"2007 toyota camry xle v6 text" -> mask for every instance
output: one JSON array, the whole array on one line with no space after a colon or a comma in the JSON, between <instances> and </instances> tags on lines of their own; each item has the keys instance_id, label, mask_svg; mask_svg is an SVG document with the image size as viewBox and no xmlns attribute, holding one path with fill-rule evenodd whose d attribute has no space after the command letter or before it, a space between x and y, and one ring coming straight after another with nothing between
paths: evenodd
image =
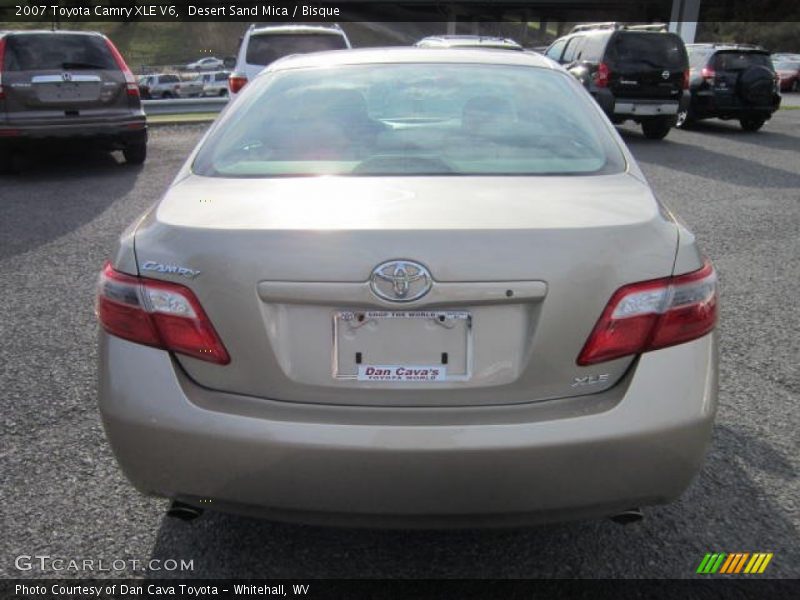
<instances>
[{"instance_id":1,"label":"2007 toyota camry xle v6 text","mask_svg":"<svg viewBox=\"0 0 800 600\"><path fill-rule=\"evenodd\" d=\"M542 56L498 51L403 48L296 55L276 62L250 83L205 135L161 200L127 230L99 278L96 307L100 323L100 407L108 437L123 471L140 491L195 506L256 513L271 518L407 526L474 526L617 514L629 508L675 500L700 468L715 414L717 385L716 274L689 231L654 196L625 145L592 99L568 73Z\"/></svg>"}]
</instances>

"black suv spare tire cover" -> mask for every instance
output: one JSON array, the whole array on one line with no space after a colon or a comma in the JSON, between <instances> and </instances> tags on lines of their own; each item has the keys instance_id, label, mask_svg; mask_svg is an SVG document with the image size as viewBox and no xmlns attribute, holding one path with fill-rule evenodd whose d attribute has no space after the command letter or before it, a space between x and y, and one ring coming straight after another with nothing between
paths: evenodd
<instances>
[{"instance_id":1,"label":"black suv spare tire cover","mask_svg":"<svg viewBox=\"0 0 800 600\"><path fill-rule=\"evenodd\" d=\"M770 104L772 99L774 82L774 73L768 68L761 65L754 65L749 67L739 75L738 86L738 93L742 99L751 104L761 105Z\"/></svg>"}]
</instances>

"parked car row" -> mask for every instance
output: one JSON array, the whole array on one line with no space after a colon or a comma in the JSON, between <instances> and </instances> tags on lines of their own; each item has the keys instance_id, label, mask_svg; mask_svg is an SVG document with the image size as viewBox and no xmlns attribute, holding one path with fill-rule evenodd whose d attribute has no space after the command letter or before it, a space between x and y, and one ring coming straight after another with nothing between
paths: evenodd
<instances>
[{"instance_id":1,"label":"parked car row","mask_svg":"<svg viewBox=\"0 0 800 600\"><path fill-rule=\"evenodd\" d=\"M544 54L563 65L581 81L615 124L631 119L641 124L646 137L657 139L665 137L673 126L687 127L699 120L711 118L736 119L746 131L759 130L780 106L779 80L767 51L760 47L740 44L684 44L680 37L667 31L665 26L628 26L615 23L577 26L570 34L555 41Z\"/></svg>"},{"instance_id":2,"label":"parked car row","mask_svg":"<svg viewBox=\"0 0 800 600\"><path fill-rule=\"evenodd\" d=\"M168 72L143 75L137 82L122 57L107 37L94 33L59 31L0 32L0 108L6 116L0 147L0 169L8 166L10 148L22 146L34 139L78 135L96 140L111 148L122 149L128 162L143 162L147 136L140 99L161 99L235 95L265 67L288 55L352 48L345 32L338 26L300 25L250 26L243 36L232 72L221 68L227 61L209 56L186 66L197 73L191 76ZM630 120L640 124L646 138L663 139L673 126L686 127L705 118L737 119L745 130L757 131L780 106L780 89L796 90L800 84L800 58L796 55L770 55L761 47L738 44L684 44L678 35L667 32L663 25L632 26L616 23L581 24L546 48L543 54L562 65L579 80L615 124ZM421 49L481 48L490 51L530 52L508 37L462 36L428 36L415 45Z\"/></svg>"},{"instance_id":3,"label":"parked car row","mask_svg":"<svg viewBox=\"0 0 800 600\"><path fill-rule=\"evenodd\" d=\"M780 81L780 87L781 91L797 92L800 91L800 54L774 53L771 58Z\"/></svg>"},{"instance_id":4,"label":"parked car row","mask_svg":"<svg viewBox=\"0 0 800 600\"><path fill-rule=\"evenodd\" d=\"M141 97L145 99L156 99L189 98L204 96L226 96L228 92L227 83L229 74L225 71L200 73L188 79L176 73L169 73L151 74L140 77L138 83Z\"/></svg>"}]
</instances>

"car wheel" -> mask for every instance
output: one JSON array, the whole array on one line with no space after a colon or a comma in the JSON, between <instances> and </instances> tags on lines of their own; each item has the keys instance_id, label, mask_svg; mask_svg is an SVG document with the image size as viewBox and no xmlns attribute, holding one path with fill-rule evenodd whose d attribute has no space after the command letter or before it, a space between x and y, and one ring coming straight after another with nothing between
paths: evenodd
<instances>
[{"instance_id":1,"label":"car wheel","mask_svg":"<svg viewBox=\"0 0 800 600\"><path fill-rule=\"evenodd\" d=\"M161 98L164 99L169 99L173 98L173 94L172 93L167 91L168 92L163 92Z\"/></svg>"},{"instance_id":2,"label":"car wheel","mask_svg":"<svg viewBox=\"0 0 800 600\"><path fill-rule=\"evenodd\" d=\"M647 119L642 121L641 124L644 136L649 139L658 140L663 139L669 132L672 127L673 123L672 119L657 118L655 119Z\"/></svg>"},{"instance_id":3,"label":"car wheel","mask_svg":"<svg viewBox=\"0 0 800 600\"><path fill-rule=\"evenodd\" d=\"M740 119L740 124L743 130L753 132L757 131L763 126L766 121L767 120L761 117L747 117Z\"/></svg>"},{"instance_id":4,"label":"car wheel","mask_svg":"<svg viewBox=\"0 0 800 600\"><path fill-rule=\"evenodd\" d=\"M122 151L125 159L128 164L137 165L144 163L147 155L147 137L146 132L142 132L142 133L130 138L126 143Z\"/></svg>"},{"instance_id":5,"label":"car wheel","mask_svg":"<svg viewBox=\"0 0 800 600\"><path fill-rule=\"evenodd\" d=\"M220 97L224 97L228 96L228 90L226 89L222 89L221 91L220 89L219 95Z\"/></svg>"},{"instance_id":6,"label":"car wheel","mask_svg":"<svg viewBox=\"0 0 800 600\"><path fill-rule=\"evenodd\" d=\"M0 147L0 174L11 174L17 171L13 155L10 148L4 147Z\"/></svg>"},{"instance_id":7,"label":"car wheel","mask_svg":"<svg viewBox=\"0 0 800 600\"><path fill-rule=\"evenodd\" d=\"M797 92L800 87L800 82L796 78L792 83L790 90L792 92Z\"/></svg>"}]
</instances>

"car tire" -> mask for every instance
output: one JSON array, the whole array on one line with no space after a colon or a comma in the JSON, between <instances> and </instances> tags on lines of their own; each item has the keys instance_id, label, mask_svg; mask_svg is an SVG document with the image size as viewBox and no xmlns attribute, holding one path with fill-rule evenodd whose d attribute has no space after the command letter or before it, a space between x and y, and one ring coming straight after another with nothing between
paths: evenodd
<instances>
[{"instance_id":1,"label":"car tire","mask_svg":"<svg viewBox=\"0 0 800 600\"><path fill-rule=\"evenodd\" d=\"M140 165L145 162L147 154L147 137L146 132L142 132L142 133L130 138L126 143L122 150L124 158L128 164L135 165Z\"/></svg>"},{"instance_id":2,"label":"car tire","mask_svg":"<svg viewBox=\"0 0 800 600\"><path fill-rule=\"evenodd\" d=\"M674 119L662 118L655 118L651 119L646 119L641 121L642 130L644 135L647 139L657 140L661 140L668 134L674 123Z\"/></svg>"},{"instance_id":3,"label":"car tire","mask_svg":"<svg viewBox=\"0 0 800 600\"><path fill-rule=\"evenodd\" d=\"M13 155L10 148L6 147L0 147L0 175L9 174L13 174L17 171Z\"/></svg>"},{"instance_id":4,"label":"car tire","mask_svg":"<svg viewBox=\"0 0 800 600\"><path fill-rule=\"evenodd\" d=\"M795 79L792 83L790 90L792 92L797 92L800 87L800 81L797 80L799 79Z\"/></svg>"},{"instance_id":5,"label":"car tire","mask_svg":"<svg viewBox=\"0 0 800 600\"><path fill-rule=\"evenodd\" d=\"M169 99L173 98L173 94L171 92L165 91L167 92L163 92L161 96L161 99Z\"/></svg>"},{"instance_id":6,"label":"car tire","mask_svg":"<svg viewBox=\"0 0 800 600\"><path fill-rule=\"evenodd\" d=\"M736 87L739 98L747 104L753 106L768 105L772 99L775 79L775 74L767 67L760 65L752 65L739 74Z\"/></svg>"},{"instance_id":7,"label":"car tire","mask_svg":"<svg viewBox=\"0 0 800 600\"><path fill-rule=\"evenodd\" d=\"M221 89L218 95L221 97L227 97L228 95L228 90L226 89Z\"/></svg>"},{"instance_id":8,"label":"car tire","mask_svg":"<svg viewBox=\"0 0 800 600\"><path fill-rule=\"evenodd\" d=\"M740 119L740 125L744 131L753 132L757 131L765 124L766 120L762 117L745 117Z\"/></svg>"}]
</instances>

